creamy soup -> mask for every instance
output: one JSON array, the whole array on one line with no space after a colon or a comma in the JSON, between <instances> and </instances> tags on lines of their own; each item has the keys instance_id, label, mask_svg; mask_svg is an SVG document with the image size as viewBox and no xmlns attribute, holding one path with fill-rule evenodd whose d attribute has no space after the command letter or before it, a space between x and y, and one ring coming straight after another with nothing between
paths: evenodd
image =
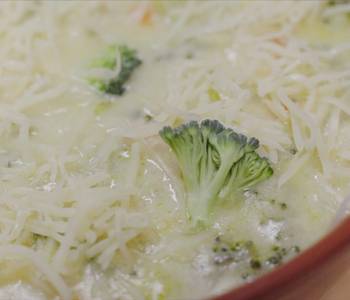
<instances>
[{"instance_id":1,"label":"creamy soup","mask_svg":"<svg viewBox=\"0 0 350 300\"><path fill-rule=\"evenodd\" d=\"M0 299L163 300L179 300L202 299L219 294L248 282L282 264L317 241L346 214L350 172L350 4L345 1L47 1L2 1L0 8Z\"/></svg>"}]
</instances>

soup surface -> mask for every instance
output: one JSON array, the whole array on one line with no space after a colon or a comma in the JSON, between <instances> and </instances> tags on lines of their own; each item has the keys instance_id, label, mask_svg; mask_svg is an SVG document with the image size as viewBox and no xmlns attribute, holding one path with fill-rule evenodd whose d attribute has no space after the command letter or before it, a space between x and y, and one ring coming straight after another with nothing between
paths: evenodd
<instances>
[{"instance_id":1,"label":"soup surface","mask_svg":"<svg viewBox=\"0 0 350 300\"><path fill-rule=\"evenodd\" d=\"M216 295L254 279L294 256L319 239L346 213L347 205L344 199L350 190L350 5L344 1L95 1L40 1L4 2L0 7L0 299L50 299L191 300ZM237 132L260 140L258 155L266 158L273 170L273 175L260 183L238 191L211 208L208 225L195 228L189 217L188 189L177 158L158 133L165 125L175 128L190 121L200 121L205 119L217 120Z\"/></svg>"}]
</instances>

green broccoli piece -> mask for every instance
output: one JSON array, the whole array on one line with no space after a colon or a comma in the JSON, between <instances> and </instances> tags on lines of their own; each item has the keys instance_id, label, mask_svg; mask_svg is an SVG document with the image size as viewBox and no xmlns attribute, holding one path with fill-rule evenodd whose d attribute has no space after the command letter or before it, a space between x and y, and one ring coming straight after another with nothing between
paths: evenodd
<instances>
[{"instance_id":1,"label":"green broccoli piece","mask_svg":"<svg viewBox=\"0 0 350 300\"><path fill-rule=\"evenodd\" d=\"M90 78L89 82L100 91L107 94L116 95L120 96L124 94L125 90L125 84L129 79L134 71L142 62L137 56L137 51L124 45L120 46L113 45L108 47L104 55L92 63L91 67L96 68L103 68L111 70L115 69L117 65L116 55L119 50L121 67L119 74L116 77L109 80L105 80L98 78Z\"/></svg>"},{"instance_id":2,"label":"green broccoli piece","mask_svg":"<svg viewBox=\"0 0 350 300\"><path fill-rule=\"evenodd\" d=\"M258 251L254 242L249 240L245 241L241 241L235 242L224 240L219 236L214 240L214 245L212 249L213 253L213 263L219 266L226 265L234 262L236 263L249 262L251 269L257 269L261 268L261 263Z\"/></svg>"},{"instance_id":3,"label":"green broccoli piece","mask_svg":"<svg viewBox=\"0 0 350 300\"><path fill-rule=\"evenodd\" d=\"M350 1L348 0L329 0L327 3L328 6L334 6L340 4L345 4L350 3Z\"/></svg>"},{"instance_id":4,"label":"green broccoli piece","mask_svg":"<svg viewBox=\"0 0 350 300\"><path fill-rule=\"evenodd\" d=\"M274 173L269 163L265 158L261 158L255 151L259 146L259 141L253 137L249 139L242 134L238 134L231 129L224 127L218 120L205 120L200 123L192 121L177 128L165 127L159 133L161 137L171 148L174 152L177 158L183 178L187 194L187 207L188 215L193 224L205 226L209 224L209 218L214 206L220 198L225 198L233 192L244 190L270 177Z\"/></svg>"}]
</instances>

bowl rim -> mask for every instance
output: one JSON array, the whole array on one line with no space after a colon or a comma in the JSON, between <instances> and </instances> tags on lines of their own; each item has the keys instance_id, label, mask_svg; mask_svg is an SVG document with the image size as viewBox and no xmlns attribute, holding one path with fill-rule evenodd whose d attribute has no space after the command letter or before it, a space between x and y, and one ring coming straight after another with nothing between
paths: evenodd
<instances>
[{"instance_id":1,"label":"bowl rim","mask_svg":"<svg viewBox=\"0 0 350 300\"><path fill-rule=\"evenodd\" d=\"M301 274L306 275L311 272L314 268L324 264L339 252L345 248L350 241L350 217L348 217L339 224L321 239L312 246L302 252L293 259L288 262L261 276L249 283L244 284L237 288L232 289L225 293L212 298L212 300L254 300L269 296L274 290L280 288L296 278Z\"/></svg>"}]
</instances>

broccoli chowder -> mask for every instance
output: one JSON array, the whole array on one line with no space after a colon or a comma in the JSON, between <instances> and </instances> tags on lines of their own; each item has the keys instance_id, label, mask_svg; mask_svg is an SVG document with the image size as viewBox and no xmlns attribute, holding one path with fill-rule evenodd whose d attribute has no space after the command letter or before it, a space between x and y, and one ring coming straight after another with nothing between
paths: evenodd
<instances>
[{"instance_id":1,"label":"broccoli chowder","mask_svg":"<svg viewBox=\"0 0 350 300\"><path fill-rule=\"evenodd\" d=\"M321 238L346 212L347 204L344 200L350 189L350 3L343 1L151 1L2 1L0 8L0 299L125 300L196 300L219 294L250 281L292 258Z\"/></svg>"}]
</instances>

